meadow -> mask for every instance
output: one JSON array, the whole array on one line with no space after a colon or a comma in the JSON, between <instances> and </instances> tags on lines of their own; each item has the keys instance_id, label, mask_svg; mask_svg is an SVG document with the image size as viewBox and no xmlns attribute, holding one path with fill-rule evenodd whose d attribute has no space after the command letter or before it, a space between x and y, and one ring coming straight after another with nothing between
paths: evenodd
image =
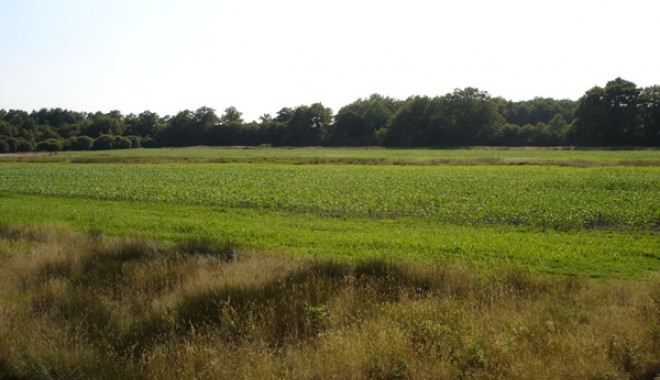
<instances>
[{"instance_id":1,"label":"meadow","mask_svg":"<svg viewBox=\"0 0 660 380\"><path fill-rule=\"evenodd\" d=\"M440 150L221 148L199 148L0 155L0 316L0 347L0 376L23 378L328 378L648 378L660 373L660 283L660 150L491 149Z\"/></svg>"},{"instance_id":2,"label":"meadow","mask_svg":"<svg viewBox=\"0 0 660 380\"><path fill-rule=\"evenodd\" d=\"M191 147L185 148L138 149L101 151L86 151L0 155L0 162L56 162L79 163L161 163L173 162L194 163L249 163L322 164L412 165L551 165L584 167L603 166L660 166L660 151L656 149L610 150L564 148L502 148L482 147L459 149L387 149L378 147L366 148L295 148L241 147L218 148L208 147Z\"/></svg>"}]
</instances>

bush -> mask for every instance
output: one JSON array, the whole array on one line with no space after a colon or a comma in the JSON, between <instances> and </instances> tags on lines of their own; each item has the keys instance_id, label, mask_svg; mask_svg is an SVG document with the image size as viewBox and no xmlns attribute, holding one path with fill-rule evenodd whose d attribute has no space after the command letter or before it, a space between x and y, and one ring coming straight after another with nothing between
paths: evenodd
<instances>
[{"instance_id":1,"label":"bush","mask_svg":"<svg viewBox=\"0 0 660 380\"><path fill-rule=\"evenodd\" d=\"M141 148L142 146L142 138L139 136L134 135L130 135L125 137L130 140L132 145L130 146L133 148Z\"/></svg>"},{"instance_id":2,"label":"bush","mask_svg":"<svg viewBox=\"0 0 660 380\"><path fill-rule=\"evenodd\" d=\"M16 152L17 150L18 141L16 138L10 137L5 137L7 138L3 138L4 142L8 145L9 149L9 152ZM2 149L0 146L0 153L2 153Z\"/></svg>"},{"instance_id":3,"label":"bush","mask_svg":"<svg viewBox=\"0 0 660 380\"><path fill-rule=\"evenodd\" d=\"M93 149L99 150L118 149L124 149L131 148L132 144L131 140L125 137L119 136L106 135L102 135L95 140L93 145Z\"/></svg>"},{"instance_id":4,"label":"bush","mask_svg":"<svg viewBox=\"0 0 660 380\"><path fill-rule=\"evenodd\" d=\"M9 144L5 141L4 140L0 140L0 153L7 153L11 152Z\"/></svg>"},{"instance_id":5,"label":"bush","mask_svg":"<svg viewBox=\"0 0 660 380\"><path fill-rule=\"evenodd\" d=\"M16 147L16 151L19 152L30 152L35 150L35 147L33 143L20 137L16 139L17 143Z\"/></svg>"},{"instance_id":6,"label":"bush","mask_svg":"<svg viewBox=\"0 0 660 380\"><path fill-rule=\"evenodd\" d=\"M39 142L36 147L37 152L38 151L58 151L62 150L64 145L62 140L53 138Z\"/></svg>"},{"instance_id":7,"label":"bush","mask_svg":"<svg viewBox=\"0 0 660 380\"><path fill-rule=\"evenodd\" d=\"M91 149L94 143L94 139L90 137L86 136L75 136L66 140L65 148L71 150L87 150Z\"/></svg>"},{"instance_id":8,"label":"bush","mask_svg":"<svg viewBox=\"0 0 660 380\"><path fill-rule=\"evenodd\" d=\"M92 149L96 150L104 150L113 149L114 147L114 136L108 135L102 135L100 136L94 140Z\"/></svg>"},{"instance_id":9,"label":"bush","mask_svg":"<svg viewBox=\"0 0 660 380\"><path fill-rule=\"evenodd\" d=\"M114 148L117 149L128 149L132 147L132 142L129 138L121 136L114 136Z\"/></svg>"},{"instance_id":10,"label":"bush","mask_svg":"<svg viewBox=\"0 0 660 380\"><path fill-rule=\"evenodd\" d=\"M150 136L143 136L145 137L141 137L141 147L151 148L155 148L158 147L158 144L156 140Z\"/></svg>"}]
</instances>

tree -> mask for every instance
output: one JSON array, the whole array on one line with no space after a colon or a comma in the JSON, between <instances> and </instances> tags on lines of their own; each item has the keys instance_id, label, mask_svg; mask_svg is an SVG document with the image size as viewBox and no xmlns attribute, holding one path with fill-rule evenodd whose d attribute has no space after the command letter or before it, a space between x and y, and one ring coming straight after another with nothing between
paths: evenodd
<instances>
[{"instance_id":1,"label":"tree","mask_svg":"<svg viewBox=\"0 0 660 380\"><path fill-rule=\"evenodd\" d=\"M365 124L358 113L345 107L336 114L335 121L331 127L329 135L329 143L333 145L346 145L344 146L360 145L364 138L368 135Z\"/></svg>"},{"instance_id":2,"label":"tree","mask_svg":"<svg viewBox=\"0 0 660 380\"><path fill-rule=\"evenodd\" d=\"M39 151L58 151L62 150L64 145L62 140L53 138L52 138L39 142L36 146L36 150Z\"/></svg>"},{"instance_id":3,"label":"tree","mask_svg":"<svg viewBox=\"0 0 660 380\"><path fill-rule=\"evenodd\" d=\"M496 129L500 125L505 121L496 109L496 103L487 92L478 90L477 88L468 87L464 89L455 89L452 93L445 95L444 99L446 105L445 112L447 120L454 132L456 137L456 144L461 145L487 144L491 143Z\"/></svg>"},{"instance_id":4,"label":"tree","mask_svg":"<svg viewBox=\"0 0 660 380\"><path fill-rule=\"evenodd\" d=\"M320 145L327 135L328 129L332 119L332 112L330 108L325 107L320 103L315 103L309 106L304 105L300 106L293 110L290 118L286 123L285 131L283 137L283 143L286 145L299 146L305 146Z\"/></svg>"},{"instance_id":5,"label":"tree","mask_svg":"<svg viewBox=\"0 0 660 380\"><path fill-rule=\"evenodd\" d=\"M660 85L657 85L644 88L640 91L639 102L637 108L639 124L640 138L640 145L656 146L660 146Z\"/></svg>"},{"instance_id":6,"label":"tree","mask_svg":"<svg viewBox=\"0 0 660 380\"><path fill-rule=\"evenodd\" d=\"M125 133L127 135L135 135L144 137L151 136L156 136L162 126L161 123L161 119L157 113L145 111L136 116L132 114L127 116L125 119L125 126L126 124Z\"/></svg>"},{"instance_id":7,"label":"tree","mask_svg":"<svg viewBox=\"0 0 660 380\"><path fill-rule=\"evenodd\" d=\"M119 112L114 110L113 112L106 114L99 112L90 116L91 123L86 128L83 132L86 136L97 137L108 134L111 135L122 135L125 126Z\"/></svg>"},{"instance_id":8,"label":"tree","mask_svg":"<svg viewBox=\"0 0 660 380\"><path fill-rule=\"evenodd\" d=\"M390 146L401 146L408 147L425 145L424 131L427 130L428 125L427 112L431 102L431 98L424 96L415 96L407 99L393 118L384 139L384 144Z\"/></svg>"},{"instance_id":9,"label":"tree","mask_svg":"<svg viewBox=\"0 0 660 380\"><path fill-rule=\"evenodd\" d=\"M18 129L14 126L7 122L3 120L0 120L0 136L8 136L8 137L17 135L18 133Z\"/></svg>"},{"instance_id":10,"label":"tree","mask_svg":"<svg viewBox=\"0 0 660 380\"><path fill-rule=\"evenodd\" d=\"M220 119L221 124L227 124L232 123L243 124L242 113L237 110L235 106L230 106L224 110L224 112Z\"/></svg>"},{"instance_id":11,"label":"tree","mask_svg":"<svg viewBox=\"0 0 660 380\"><path fill-rule=\"evenodd\" d=\"M191 121L187 135L187 139L190 143L190 145L218 145L220 141L215 141L214 134L220 125L220 119L215 112L215 109L208 107L199 107L192 115Z\"/></svg>"},{"instance_id":12,"label":"tree","mask_svg":"<svg viewBox=\"0 0 660 380\"><path fill-rule=\"evenodd\" d=\"M639 122L637 114L640 92L634 83L617 78L606 84L605 88L595 87L586 92L584 96L579 99L575 114L574 131L578 144L598 146L617 146L634 144L638 140L635 136L639 134Z\"/></svg>"},{"instance_id":13,"label":"tree","mask_svg":"<svg viewBox=\"0 0 660 380\"><path fill-rule=\"evenodd\" d=\"M158 145L163 146L184 146L191 145L188 139L188 131L191 127L193 114L191 110L184 110L179 112L174 116L167 119L164 126L159 132L157 136Z\"/></svg>"},{"instance_id":14,"label":"tree","mask_svg":"<svg viewBox=\"0 0 660 380\"><path fill-rule=\"evenodd\" d=\"M365 99L361 98L354 102L348 105L343 107L338 111L334 122L330 127L328 135L328 142L333 145L371 145L376 144L376 131L385 130L388 126L399 106L399 102L391 98L385 97L378 94L372 94L369 98Z\"/></svg>"}]
</instances>

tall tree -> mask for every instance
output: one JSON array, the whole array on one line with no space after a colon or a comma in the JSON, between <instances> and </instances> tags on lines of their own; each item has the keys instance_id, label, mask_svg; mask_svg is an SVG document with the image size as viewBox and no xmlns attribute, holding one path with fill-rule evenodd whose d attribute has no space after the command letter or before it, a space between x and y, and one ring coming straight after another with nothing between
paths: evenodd
<instances>
[{"instance_id":1,"label":"tall tree","mask_svg":"<svg viewBox=\"0 0 660 380\"><path fill-rule=\"evenodd\" d=\"M574 131L578 144L601 146L617 146L634 144L638 140L634 137L639 133L639 122L637 116L637 111L640 91L634 83L618 78L606 84L605 88L595 87L586 92L584 96L579 99L575 114Z\"/></svg>"},{"instance_id":2,"label":"tall tree","mask_svg":"<svg viewBox=\"0 0 660 380\"><path fill-rule=\"evenodd\" d=\"M485 91L481 91L476 88L469 87L464 89L457 89L444 97L446 108L445 114L451 127L454 131L456 138L456 144L461 145L488 144L492 141L495 131L499 125L504 124L504 120L497 110L497 102Z\"/></svg>"},{"instance_id":3,"label":"tall tree","mask_svg":"<svg viewBox=\"0 0 660 380\"><path fill-rule=\"evenodd\" d=\"M125 133L127 135L134 135L144 137L152 137L157 135L162 125L162 121L158 114L147 110L137 115L128 115L125 119L126 126Z\"/></svg>"},{"instance_id":4,"label":"tall tree","mask_svg":"<svg viewBox=\"0 0 660 380\"><path fill-rule=\"evenodd\" d=\"M639 138L640 145L655 146L660 146L660 85L656 85L644 88L640 92L638 107L637 108L639 123L640 134Z\"/></svg>"},{"instance_id":5,"label":"tall tree","mask_svg":"<svg viewBox=\"0 0 660 380\"><path fill-rule=\"evenodd\" d=\"M124 123L120 111L115 111L105 114L98 112L89 116L91 123L87 125L83 133L88 136L96 138L102 135L121 135L124 130Z\"/></svg>"},{"instance_id":6,"label":"tall tree","mask_svg":"<svg viewBox=\"0 0 660 380\"><path fill-rule=\"evenodd\" d=\"M223 114L220 119L221 124L235 123L240 124L243 124L242 113L238 111L236 107L232 106L230 106L225 109Z\"/></svg>"},{"instance_id":7,"label":"tall tree","mask_svg":"<svg viewBox=\"0 0 660 380\"><path fill-rule=\"evenodd\" d=\"M319 145L323 143L328 131L328 129L332 121L332 110L324 106L320 103L315 103L309 106L303 105L294 109L289 120L286 123L285 131L283 137L283 141L284 145L301 146Z\"/></svg>"}]
</instances>

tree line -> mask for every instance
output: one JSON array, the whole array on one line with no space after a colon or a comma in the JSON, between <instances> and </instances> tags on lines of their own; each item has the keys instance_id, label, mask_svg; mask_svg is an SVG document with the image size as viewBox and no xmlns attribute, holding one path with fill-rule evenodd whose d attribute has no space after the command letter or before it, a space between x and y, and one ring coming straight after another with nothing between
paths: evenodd
<instances>
[{"instance_id":1,"label":"tree line","mask_svg":"<svg viewBox=\"0 0 660 380\"><path fill-rule=\"evenodd\" d=\"M589 90L578 100L540 98L524 101L509 101L474 88L457 89L443 96L413 96L403 100L375 94L344 106L335 114L321 103L282 108L275 115L265 114L255 121L246 122L236 107L229 107L219 116L213 108L202 107L194 111L184 110L172 116L160 116L152 111L126 115L118 111L86 113L54 108L28 112L21 110L0 110L0 153L14 152L194 146L198 145L227 146L243 145L302 146L451 147L477 145L508 146L546 146L569 145L609 147L614 146L660 146L660 85L641 88L629 81L617 77L602 87L597 86Z\"/></svg>"}]
</instances>

